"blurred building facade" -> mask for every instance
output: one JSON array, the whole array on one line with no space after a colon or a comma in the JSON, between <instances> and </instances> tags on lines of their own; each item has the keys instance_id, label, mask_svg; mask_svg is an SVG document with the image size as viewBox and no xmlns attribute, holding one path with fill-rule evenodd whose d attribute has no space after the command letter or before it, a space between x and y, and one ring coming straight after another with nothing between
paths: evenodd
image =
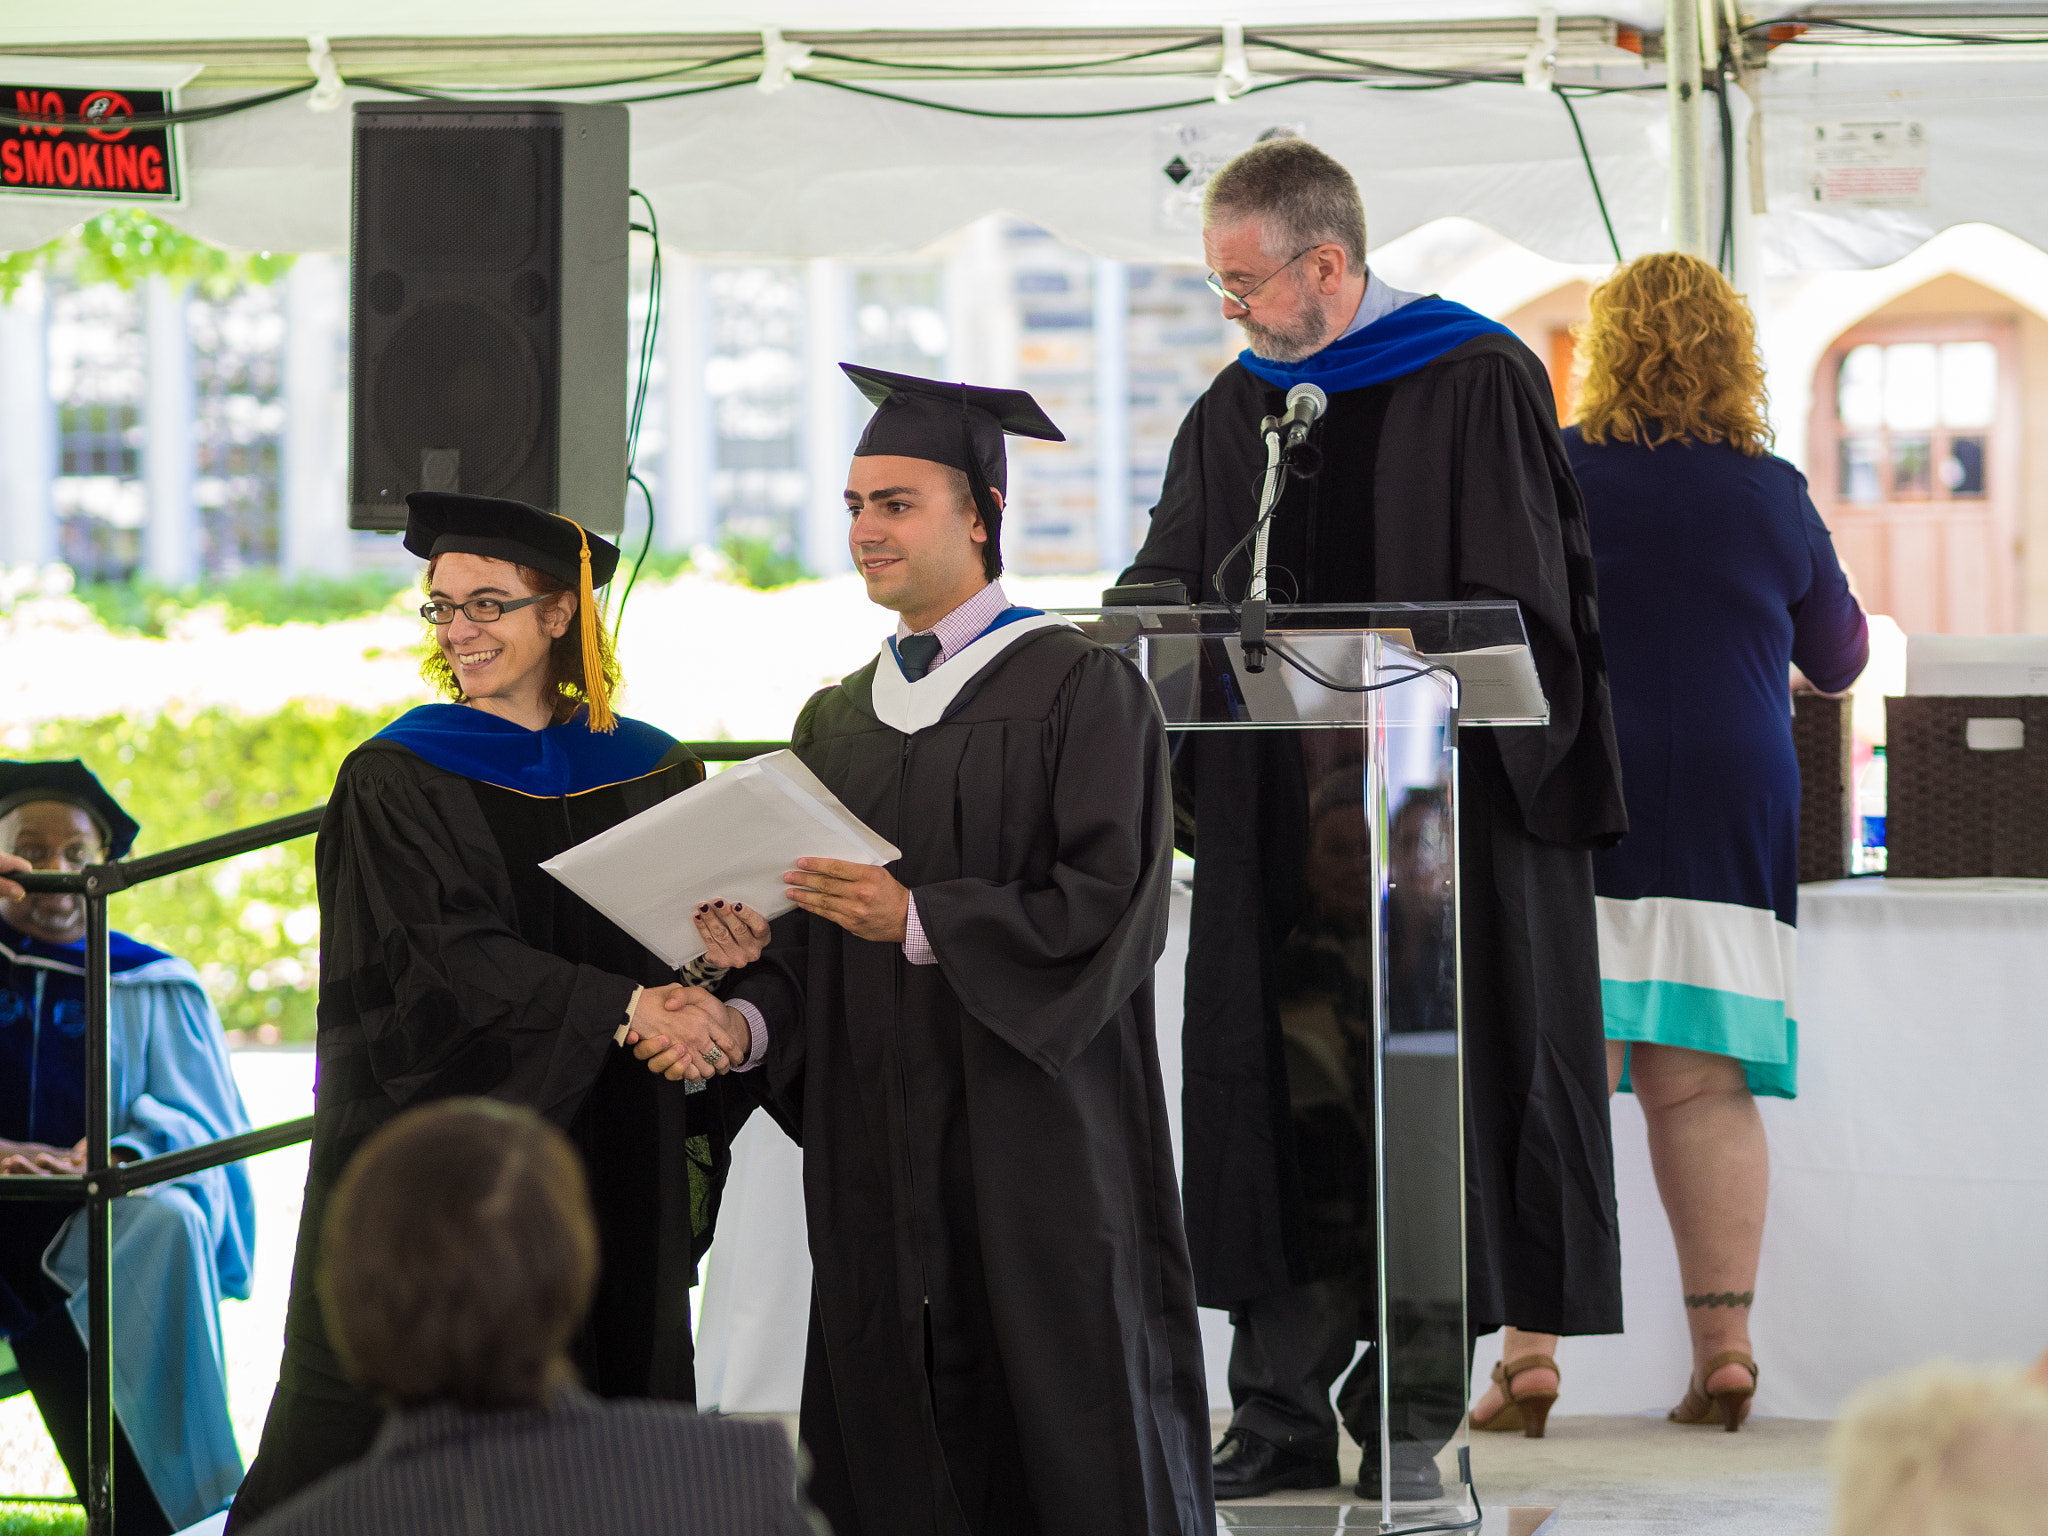
<instances>
[{"instance_id":1,"label":"blurred building facade","mask_svg":"<svg viewBox=\"0 0 2048 1536\"><path fill-rule=\"evenodd\" d=\"M836 367L842 361L1032 390L1068 435L1065 444L1014 444L1006 550L1012 568L1033 573L1114 569L1127 559L1157 493L1177 421L1236 347L1196 269L1100 262L1026 223L991 218L924 258L884 262L707 263L668 255L659 340L634 465L648 492L628 505L628 534L640 538L651 499L657 547L683 551L735 535L766 542L820 574L846 568L842 476L869 409ZM68 563L81 580L117 580L140 574L172 587L271 567L288 574L344 574L370 565L403 564L395 540L346 531L347 292L343 261L311 254L276 283L213 297L154 279L131 290L32 277L0 311L0 564ZM645 250L633 301L635 335L647 314Z\"/></svg>"},{"instance_id":2,"label":"blurred building facade","mask_svg":"<svg viewBox=\"0 0 2048 1536\"><path fill-rule=\"evenodd\" d=\"M1180 418L1240 345L1195 268L1098 260L1025 222L990 217L916 259L732 264L668 256L660 334L634 465L648 492L628 504L628 539L638 543L652 501L656 547L680 552L735 536L765 542L821 575L846 568L842 476L869 409L835 366L841 361L1030 390L1067 434L1063 444L1013 441L1006 558L1021 573L1116 571L1141 539ZM85 580L143 573L170 586L257 568L326 575L405 560L394 539L345 530L347 316L345 263L318 255L301 258L281 281L215 298L154 280L131 291L32 278L0 312L0 564L66 562ZM2048 483L2048 255L1992 228L1951 229L1888 269L1775 278L1755 295L1780 453L1803 468L1867 604L1912 631L2048 630ZM1570 412L1573 329L1602 270L1554 264L1464 220L1442 220L1374 252L1374 266L1399 288L1440 292L1507 321L1549 366L1561 416ZM648 274L642 249L632 326L645 322Z\"/></svg>"}]
</instances>

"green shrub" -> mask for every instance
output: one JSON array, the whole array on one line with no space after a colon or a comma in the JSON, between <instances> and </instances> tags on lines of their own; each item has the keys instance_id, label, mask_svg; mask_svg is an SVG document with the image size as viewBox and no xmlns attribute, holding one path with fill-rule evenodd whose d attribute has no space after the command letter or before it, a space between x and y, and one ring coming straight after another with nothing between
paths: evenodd
<instances>
[{"instance_id":1,"label":"green shrub","mask_svg":"<svg viewBox=\"0 0 2048 1536\"><path fill-rule=\"evenodd\" d=\"M85 1529L84 1510L75 1505L22 1502L0 1502L0 1536L83 1536Z\"/></svg>"},{"instance_id":2,"label":"green shrub","mask_svg":"<svg viewBox=\"0 0 2048 1536\"><path fill-rule=\"evenodd\" d=\"M413 587L408 579L369 571L342 578L310 576L288 578L273 570L259 568L226 580L171 589L140 576L123 582L81 583L72 590L107 630L162 639L181 615L206 606L222 607L230 630L291 622L328 623L383 611L398 593Z\"/></svg>"},{"instance_id":3,"label":"green shrub","mask_svg":"<svg viewBox=\"0 0 2048 1536\"><path fill-rule=\"evenodd\" d=\"M733 575L745 586L758 590L771 590L811 578L798 557L769 538L734 533L725 535L718 545L719 551L731 565Z\"/></svg>"},{"instance_id":4,"label":"green shrub","mask_svg":"<svg viewBox=\"0 0 2048 1536\"><path fill-rule=\"evenodd\" d=\"M82 758L142 825L137 854L167 849L316 806L326 800L342 758L396 713L294 703L270 715L246 716L219 709L145 717L51 722L34 728L24 757ZM267 1039L312 1040L319 935L311 836L149 883L113 899L110 916L114 927L191 961L200 971L228 1029Z\"/></svg>"}]
</instances>

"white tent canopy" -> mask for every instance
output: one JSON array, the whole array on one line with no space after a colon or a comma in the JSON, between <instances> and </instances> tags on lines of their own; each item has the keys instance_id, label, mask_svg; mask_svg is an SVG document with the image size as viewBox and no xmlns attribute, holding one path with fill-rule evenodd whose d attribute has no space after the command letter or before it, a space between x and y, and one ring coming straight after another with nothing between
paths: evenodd
<instances>
[{"instance_id":1,"label":"white tent canopy","mask_svg":"<svg viewBox=\"0 0 2048 1536\"><path fill-rule=\"evenodd\" d=\"M919 250L993 211L1029 218L1098 255L1131 260L1196 260L1192 213L1166 168L1221 157L1279 125L1305 133L1359 175L1376 246L1442 216L1462 215L1559 261L1602 262L1609 248L1569 117L1555 95L1499 82L1403 92L1325 81L1213 101L1221 43L1173 59L1178 73L963 79L900 71L862 84L926 101L1004 112L1075 112L1194 100L1200 104L1151 115L1059 120L972 117L850 93L800 76L776 93L738 88L633 106L633 182L653 199L667 244L709 257L871 256ZM1787 47L1776 49L1756 78L1769 207L1753 233L1770 269L1882 266L1954 223L1987 222L2048 247L2048 67L2033 48ZM886 51L893 31L944 26L956 53L1000 38L1005 58L1065 58L1092 42L1108 53L1145 47L1139 28L1184 37L1226 20L1143 0L1115 5L977 9L972 32L953 8L916 0L851 7L613 3L586 8L354 0L295 9L296 24L348 30L331 43L343 76L368 74L351 60L419 59L411 77L532 84L535 37L592 63L584 79L630 74L721 40L746 48L771 24L795 41L858 22L865 52ZM304 95L184 130L188 193L173 221L230 249L343 250L349 233L349 113L313 111ZM180 98L188 107L253 93L260 80L306 79L303 40L279 36L275 8L233 0L166 6L119 0L70 17L8 18L0 47L16 52L199 62L209 66ZM1251 30L1399 25L1348 48L1375 58L1465 58L1493 49L1490 71L1516 68L1538 24L1477 3L1299 3L1263 9ZM1578 113L1624 255L1665 246L1666 102L1653 89L1579 98ZM1875 119L1917 121L1928 145L1923 207L1841 209L1810 206L1807 146L1816 123ZM1559 78L1598 88L1657 86L1662 72L1615 46L1616 34L1569 6L1560 29ZM99 204L0 197L0 249L31 247L97 211ZM1748 96L1734 91L1737 203L1746 216ZM1632 0L1604 8L1611 19L1642 28L1661 22L1661 9ZM1277 57L1252 49L1253 84L1272 80ZM758 58L724 71L758 74Z\"/></svg>"}]
</instances>

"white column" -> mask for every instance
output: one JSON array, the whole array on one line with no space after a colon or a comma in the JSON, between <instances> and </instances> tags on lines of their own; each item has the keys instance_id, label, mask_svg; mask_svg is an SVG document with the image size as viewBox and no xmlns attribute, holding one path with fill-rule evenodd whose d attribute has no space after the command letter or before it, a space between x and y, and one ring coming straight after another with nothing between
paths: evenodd
<instances>
[{"instance_id":1,"label":"white column","mask_svg":"<svg viewBox=\"0 0 2048 1536\"><path fill-rule=\"evenodd\" d=\"M947 372L953 379L991 387L1014 387L1018 365L1018 310L1010 291L1008 263L1002 244L1000 215L991 215L973 223L950 254L943 281L948 340Z\"/></svg>"},{"instance_id":2,"label":"white column","mask_svg":"<svg viewBox=\"0 0 2048 1536\"><path fill-rule=\"evenodd\" d=\"M1095 464L1097 492L1096 541L1100 568L1113 576L1128 564L1131 551L1130 439L1128 341L1128 270L1123 262L1097 258L1093 264L1094 332Z\"/></svg>"},{"instance_id":3,"label":"white column","mask_svg":"<svg viewBox=\"0 0 2048 1536\"><path fill-rule=\"evenodd\" d=\"M347 527L347 346L346 269L334 255L316 253L300 256L285 280L286 333L283 378L285 421L282 455L281 563L287 575L346 575L353 566Z\"/></svg>"},{"instance_id":4,"label":"white column","mask_svg":"<svg viewBox=\"0 0 2048 1536\"><path fill-rule=\"evenodd\" d=\"M661 501L656 527L657 544L666 551L683 551L711 541L709 485L712 447L705 381L708 334L708 290L701 265L695 259L664 251L664 305L661 328L666 364L666 398L669 420L661 479Z\"/></svg>"},{"instance_id":5,"label":"white column","mask_svg":"<svg viewBox=\"0 0 2048 1536\"><path fill-rule=\"evenodd\" d=\"M191 492L196 465L194 376L185 313L185 291L159 276L148 280L146 299L148 374L145 419L145 469L149 509L144 535L144 568L151 577L164 585L181 586L196 580L200 569L199 530Z\"/></svg>"},{"instance_id":6,"label":"white column","mask_svg":"<svg viewBox=\"0 0 2048 1536\"><path fill-rule=\"evenodd\" d=\"M805 567L821 576L851 569L847 540L847 518L841 494L853 445L851 429L856 392L837 364L848 356L852 277L843 262L832 258L816 258L808 266L806 372L807 382L803 448L807 483L806 498L799 524L799 549Z\"/></svg>"},{"instance_id":7,"label":"white column","mask_svg":"<svg viewBox=\"0 0 2048 1536\"><path fill-rule=\"evenodd\" d=\"M50 488L57 469L55 415L48 388L45 290L40 276L31 274L22 282L11 302L0 306L0 565L42 565L58 558Z\"/></svg>"},{"instance_id":8,"label":"white column","mask_svg":"<svg viewBox=\"0 0 2048 1536\"><path fill-rule=\"evenodd\" d=\"M1701 112L1702 67L1698 0L1665 0L1664 60L1667 80L1667 101L1670 130L1669 239L1672 250L1702 257L1709 257Z\"/></svg>"}]
</instances>

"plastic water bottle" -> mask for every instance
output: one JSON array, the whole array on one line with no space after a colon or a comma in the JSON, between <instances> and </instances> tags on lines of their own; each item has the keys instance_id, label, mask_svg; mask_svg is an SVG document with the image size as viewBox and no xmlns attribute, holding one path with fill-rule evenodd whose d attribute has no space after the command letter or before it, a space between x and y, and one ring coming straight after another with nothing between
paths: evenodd
<instances>
[{"instance_id":1,"label":"plastic water bottle","mask_svg":"<svg viewBox=\"0 0 2048 1536\"><path fill-rule=\"evenodd\" d=\"M1886 864L1887 786L1887 759L1885 746L1874 747L1872 757L1859 776L1856 795L1863 870L1883 870Z\"/></svg>"}]
</instances>

